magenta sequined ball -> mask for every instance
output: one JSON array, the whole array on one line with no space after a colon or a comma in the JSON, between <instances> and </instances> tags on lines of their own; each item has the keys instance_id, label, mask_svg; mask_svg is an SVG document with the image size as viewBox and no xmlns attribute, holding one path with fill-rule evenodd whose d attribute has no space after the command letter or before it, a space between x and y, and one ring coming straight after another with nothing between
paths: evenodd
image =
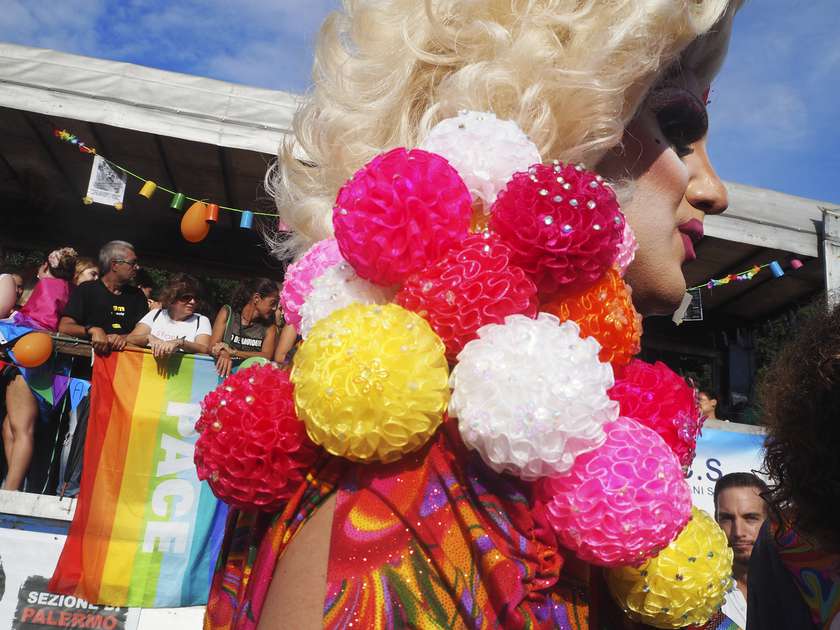
<instances>
[{"instance_id":1,"label":"magenta sequined ball","mask_svg":"<svg viewBox=\"0 0 840 630\"><path fill-rule=\"evenodd\" d=\"M599 176L578 166L557 164L540 164L530 167L527 172L516 173L498 197L491 210L490 228L513 250L512 263L521 267L532 277L542 295L551 295L563 287L574 284L583 287L597 280L615 263L624 228L624 219L613 191Z\"/></svg>"}]
</instances>

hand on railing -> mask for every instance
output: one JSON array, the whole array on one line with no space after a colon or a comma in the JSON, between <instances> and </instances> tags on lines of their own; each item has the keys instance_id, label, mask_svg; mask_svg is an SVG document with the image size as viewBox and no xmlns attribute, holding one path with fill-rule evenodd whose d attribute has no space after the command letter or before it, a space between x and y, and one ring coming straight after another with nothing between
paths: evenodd
<instances>
[{"instance_id":1,"label":"hand on railing","mask_svg":"<svg viewBox=\"0 0 840 630\"><path fill-rule=\"evenodd\" d=\"M101 354L107 354L110 350L110 340L102 328L98 327L90 327L88 331L90 335L90 341L96 353Z\"/></svg>"},{"instance_id":2,"label":"hand on railing","mask_svg":"<svg viewBox=\"0 0 840 630\"><path fill-rule=\"evenodd\" d=\"M182 347L184 342L183 338L169 341L165 341L154 336L150 335L149 338L149 345L155 358L165 358L171 355Z\"/></svg>"}]
</instances>

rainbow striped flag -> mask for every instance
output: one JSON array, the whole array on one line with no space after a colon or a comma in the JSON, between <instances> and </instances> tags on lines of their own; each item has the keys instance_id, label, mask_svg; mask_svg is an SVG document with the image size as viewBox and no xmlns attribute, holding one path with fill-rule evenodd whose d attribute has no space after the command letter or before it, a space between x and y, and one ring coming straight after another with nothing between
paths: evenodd
<instances>
[{"instance_id":1,"label":"rainbow striped flag","mask_svg":"<svg viewBox=\"0 0 840 630\"><path fill-rule=\"evenodd\" d=\"M148 351L127 351L96 358L93 370L91 407L85 446L81 487L75 513L63 551L50 584L51 591L76 595L96 604L138 607L173 607L206 604L212 570L221 540L227 508L212 495L207 484L198 481L192 457L197 436L193 428L200 411L200 400L219 382L211 359L181 354L159 363Z\"/></svg>"}]
</instances>

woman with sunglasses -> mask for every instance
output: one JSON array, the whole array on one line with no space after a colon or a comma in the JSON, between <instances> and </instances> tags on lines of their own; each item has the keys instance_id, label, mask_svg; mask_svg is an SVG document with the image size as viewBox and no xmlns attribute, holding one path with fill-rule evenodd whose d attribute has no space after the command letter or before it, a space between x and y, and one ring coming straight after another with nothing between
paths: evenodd
<instances>
[{"instance_id":1,"label":"woman with sunglasses","mask_svg":"<svg viewBox=\"0 0 840 630\"><path fill-rule=\"evenodd\" d=\"M216 359L217 372L223 379L230 375L235 362L254 357L261 357L270 361L274 355L277 342L277 326L275 322L275 315L279 301L279 289L277 283L273 280L259 277L243 280L236 289L232 297L230 305L224 305L219 311L214 322L211 343L211 353Z\"/></svg>"},{"instance_id":2,"label":"woman with sunglasses","mask_svg":"<svg viewBox=\"0 0 840 630\"><path fill-rule=\"evenodd\" d=\"M138 346L147 346L151 348L155 357L166 357L178 350L185 352L205 354L209 352L211 329L211 324L207 317L195 312L199 302L200 284L194 277L180 273L173 276L160 296L161 308L149 311L140 321L126 339L128 343Z\"/></svg>"}]
</instances>

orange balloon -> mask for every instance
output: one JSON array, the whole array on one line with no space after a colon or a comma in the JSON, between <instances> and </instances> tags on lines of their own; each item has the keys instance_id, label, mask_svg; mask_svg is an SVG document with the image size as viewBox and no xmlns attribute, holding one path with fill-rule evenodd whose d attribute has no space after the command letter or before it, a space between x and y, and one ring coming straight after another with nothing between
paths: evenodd
<instances>
[{"instance_id":1,"label":"orange balloon","mask_svg":"<svg viewBox=\"0 0 840 630\"><path fill-rule=\"evenodd\" d=\"M14 344L12 348L16 364L28 368L34 368L39 366L46 362L52 354L53 350L53 343L51 338L47 333L39 332L33 332L25 335L17 340Z\"/></svg>"},{"instance_id":2,"label":"orange balloon","mask_svg":"<svg viewBox=\"0 0 840 630\"><path fill-rule=\"evenodd\" d=\"M183 237L188 241L194 243L202 241L208 234L211 226L206 221L207 205L199 201L191 205L182 217L180 226Z\"/></svg>"}]
</instances>

